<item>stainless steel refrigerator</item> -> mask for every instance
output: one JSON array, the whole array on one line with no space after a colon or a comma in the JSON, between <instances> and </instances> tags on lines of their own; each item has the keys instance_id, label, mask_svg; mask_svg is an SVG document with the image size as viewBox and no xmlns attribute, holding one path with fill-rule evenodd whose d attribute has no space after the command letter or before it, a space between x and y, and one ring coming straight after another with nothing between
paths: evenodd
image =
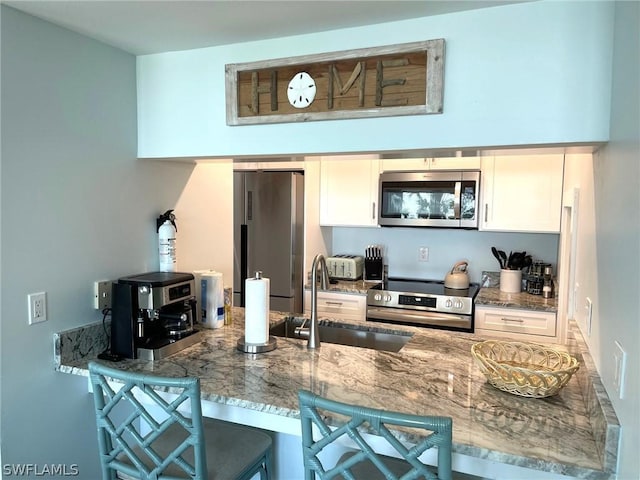
<instances>
[{"instance_id":1,"label":"stainless steel refrigerator","mask_svg":"<svg viewBox=\"0 0 640 480\"><path fill-rule=\"evenodd\" d=\"M234 306L245 306L245 278L254 276L256 271L262 271L262 276L270 279L270 309L287 312L302 313L303 297L303 282L304 200L304 176L302 172L235 171L234 179Z\"/></svg>"}]
</instances>

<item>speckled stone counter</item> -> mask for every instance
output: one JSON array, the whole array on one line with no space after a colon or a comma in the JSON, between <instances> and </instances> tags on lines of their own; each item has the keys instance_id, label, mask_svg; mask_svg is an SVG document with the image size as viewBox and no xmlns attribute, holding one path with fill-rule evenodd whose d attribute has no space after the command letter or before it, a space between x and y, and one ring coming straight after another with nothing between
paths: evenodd
<instances>
[{"instance_id":1,"label":"speckled stone counter","mask_svg":"<svg viewBox=\"0 0 640 480\"><path fill-rule=\"evenodd\" d=\"M540 295L534 295L526 292L514 293L506 293L495 287L482 287L475 300L475 305L481 305L512 308L519 308L529 310L552 312L557 312L557 298L544 298Z\"/></svg>"},{"instance_id":2,"label":"speckled stone counter","mask_svg":"<svg viewBox=\"0 0 640 480\"><path fill-rule=\"evenodd\" d=\"M330 284L326 290L339 293L346 293L351 294L366 295L368 290L379 283L379 282L366 281L361 279L362 280L340 280L334 284ZM305 285L305 289L310 289L310 285Z\"/></svg>"},{"instance_id":3,"label":"speckled stone counter","mask_svg":"<svg viewBox=\"0 0 640 480\"><path fill-rule=\"evenodd\" d=\"M111 365L125 370L150 372L168 376L198 376L201 380L203 400L298 419L297 390L304 388L332 399L379 408L390 408L407 413L452 416L454 428L454 452L491 461L586 479L612 479L617 454L618 422L603 389L591 387L597 375L591 360L582 363L580 378L573 378L557 396L545 399L532 399L519 397L497 390L488 384L470 355L471 345L481 339L473 334L418 328L366 323L382 330L400 330L414 334L399 354L325 343L318 350L307 350L305 340L278 338L278 349L262 354L243 354L236 349L236 342L243 333L243 309L234 308L234 324L215 330L204 330L202 342L160 361L125 360ZM57 371L88 376L87 365L104 347L105 333L100 323L55 334ZM281 322L286 314L271 312L271 324ZM584 387L589 389L595 401L585 403ZM573 346L579 361L584 353L578 343Z\"/></svg>"}]
</instances>

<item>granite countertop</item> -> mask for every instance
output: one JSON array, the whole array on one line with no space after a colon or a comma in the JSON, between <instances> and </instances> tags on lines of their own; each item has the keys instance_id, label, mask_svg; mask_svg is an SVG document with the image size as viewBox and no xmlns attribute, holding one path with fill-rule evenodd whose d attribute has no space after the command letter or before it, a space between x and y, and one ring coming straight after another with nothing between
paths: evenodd
<instances>
[{"instance_id":1,"label":"granite countertop","mask_svg":"<svg viewBox=\"0 0 640 480\"><path fill-rule=\"evenodd\" d=\"M125 370L152 372L161 376L200 376L203 400L299 419L297 391L303 388L335 400L360 404L376 408L388 408L412 414L452 416L454 452L487 460L588 479L612 478L616 462L619 425L607 396L599 381L587 351L582 344L574 345L577 357L583 360L581 369L558 395L545 399L529 399L500 391L489 385L469 354L471 345L483 339L472 334L422 328L366 323L367 327L398 330L413 333L413 337L399 353L394 353L323 343L321 348L309 351L303 340L278 338L278 349L260 354L245 354L237 350L236 342L244 333L244 310L234 306L234 324L218 329L202 331L202 342L159 361L125 360L111 365ZM104 332L101 324L97 323L55 334L56 369L62 372L88 376L87 365L104 347ZM271 312L270 323L283 322L284 312ZM102 344L96 339L102 335Z\"/></svg>"},{"instance_id":2,"label":"granite countertop","mask_svg":"<svg viewBox=\"0 0 640 480\"><path fill-rule=\"evenodd\" d=\"M380 282L361 280L339 280L335 283L330 284L327 289L323 289L322 291L326 291L338 293L342 293L362 295L366 295L368 290L374 286L380 283ZM305 285L305 289L309 290L311 287L309 284Z\"/></svg>"},{"instance_id":3,"label":"granite countertop","mask_svg":"<svg viewBox=\"0 0 640 480\"><path fill-rule=\"evenodd\" d=\"M501 291L496 287L482 287L479 292L475 300L475 306L490 306L506 308L518 308L528 310L551 312L557 312L557 298L545 298L540 295L534 295L526 292L514 293L506 293Z\"/></svg>"}]
</instances>

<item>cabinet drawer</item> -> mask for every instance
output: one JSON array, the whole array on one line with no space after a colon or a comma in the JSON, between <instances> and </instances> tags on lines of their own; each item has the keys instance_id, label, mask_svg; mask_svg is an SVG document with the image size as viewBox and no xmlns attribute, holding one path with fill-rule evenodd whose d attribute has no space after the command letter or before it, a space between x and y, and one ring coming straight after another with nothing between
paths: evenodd
<instances>
[{"instance_id":1,"label":"cabinet drawer","mask_svg":"<svg viewBox=\"0 0 640 480\"><path fill-rule=\"evenodd\" d=\"M319 317L327 317L363 321L366 319L366 296L362 295L345 294L326 292L318 292L317 303L317 309ZM311 291L305 290L305 314L310 314L311 304Z\"/></svg>"},{"instance_id":2,"label":"cabinet drawer","mask_svg":"<svg viewBox=\"0 0 640 480\"><path fill-rule=\"evenodd\" d=\"M477 329L524 334L555 337L556 333L556 314L552 312L537 312L526 310L480 308L476 307L475 318L475 325Z\"/></svg>"}]
</instances>

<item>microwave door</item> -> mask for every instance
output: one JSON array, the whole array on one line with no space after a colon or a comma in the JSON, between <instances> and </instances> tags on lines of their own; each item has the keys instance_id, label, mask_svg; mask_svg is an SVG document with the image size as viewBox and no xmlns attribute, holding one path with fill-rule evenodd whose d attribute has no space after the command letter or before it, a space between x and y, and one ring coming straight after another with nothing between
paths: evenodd
<instances>
[{"instance_id":1,"label":"microwave door","mask_svg":"<svg viewBox=\"0 0 640 480\"><path fill-rule=\"evenodd\" d=\"M478 191L480 171L402 172L388 171L380 174L379 210L378 222L382 226L423 227L468 228L477 228Z\"/></svg>"},{"instance_id":2,"label":"microwave door","mask_svg":"<svg viewBox=\"0 0 640 480\"><path fill-rule=\"evenodd\" d=\"M459 197L461 202L460 209L460 226L463 228L478 228L479 202L479 172L464 172L461 187L461 193Z\"/></svg>"}]
</instances>

